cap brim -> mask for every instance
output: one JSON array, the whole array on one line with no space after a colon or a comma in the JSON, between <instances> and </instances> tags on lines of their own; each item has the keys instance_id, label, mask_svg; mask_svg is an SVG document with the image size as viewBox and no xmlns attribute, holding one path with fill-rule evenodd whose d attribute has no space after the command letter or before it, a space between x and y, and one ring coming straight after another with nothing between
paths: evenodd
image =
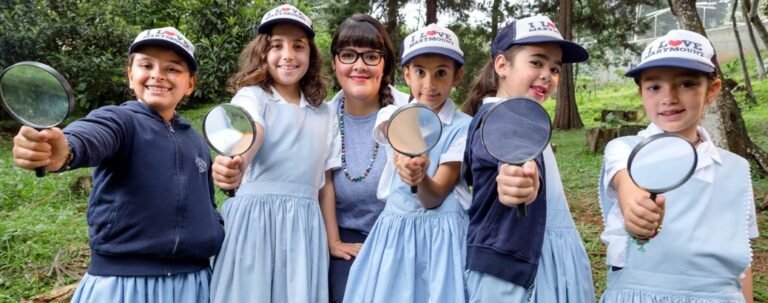
<instances>
[{"instance_id":1,"label":"cap brim","mask_svg":"<svg viewBox=\"0 0 768 303\"><path fill-rule=\"evenodd\" d=\"M514 45L519 45L539 43L556 43L560 45L562 50L562 63L577 63L586 61L589 57L588 51L585 48L578 44L567 40L562 40L549 37L532 37L515 41L505 48L506 49Z\"/></svg>"},{"instance_id":2,"label":"cap brim","mask_svg":"<svg viewBox=\"0 0 768 303\"><path fill-rule=\"evenodd\" d=\"M134 43L129 46L129 54L134 53L138 49L142 47L151 45L160 46L172 49L174 51L181 57L186 60L191 73L195 73L197 71L198 67L196 60L183 48L176 44L163 39L147 39Z\"/></svg>"},{"instance_id":3,"label":"cap brim","mask_svg":"<svg viewBox=\"0 0 768 303\"><path fill-rule=\"evenodd\" d=\"M428 54L432 54L446 56L458 62L462 67L465 62L463 56L454 51L445 48L439 47L425 47L414 51L410 53L406 56L401 59L401 66L406 65L411 60L417 56Z\"/></svg>"},{"instance_id":4,"label":"cap brim","mask_svg":"<svg viewBox=\"0 0 768 303\"><path fill-rule=\"evenodd\" d=\"M711 73L715 71L715 68L699 61L681 58L664 58L650 61L641 64L631 69L625 73L625 76L630 77L637 77L643 71L650 68L663 67L669 67L680 68L697 71L705 73Z\"/></svg>"},{"instance_id":5,"label":"cap brim","mask_svg":"<svg viewBox=\"0 0 768 303\"><path fill-rule=\"evenodd\" d=\"M293 19L287 18L276 18L278 19L273 19L263 23L258 26L257 31L260 34L267 33L276 25L280 23L289 23L298 26L304 30L308 36L308 38L314 38L315 33L312 28L301 22Z\"/></svg>"}]
</instances>

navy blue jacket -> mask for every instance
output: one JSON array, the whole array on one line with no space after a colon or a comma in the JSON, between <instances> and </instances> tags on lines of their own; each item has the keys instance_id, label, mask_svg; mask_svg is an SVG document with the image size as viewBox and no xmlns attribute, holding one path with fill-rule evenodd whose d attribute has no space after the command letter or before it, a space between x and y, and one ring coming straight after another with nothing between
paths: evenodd
<instances>
[{"instance_id":1,"label":"navy blue jacket","mask_svg":"<svg viewBox=\"0 0 768 303\"><path fill-rule=\"evenodd\" d=\"M88 274L107 276L146 276L193 272L209 267L209 258L219 251L224 235L221 218L216 211L213 185L210 171L211 157L205 141L188 123L175 115L170 122L163 120L160 115L144 104L136 101L130 101L118 106L106 106L91 112L85 117L71 124L63 130L74 155L71 168L94 166L93 177L94 183L87 210L87 218L91 252L91 261Z\"/></svg>"},{"instance_id":2,"label":"navy blue jacket","mask_svg":"<svg viewBox=\"0 0 768 303\"><path fill-rule=\"evenodd\" d=\"M516 210L501 203L498 198L496 177L498 173L499 162L488 153L482 143L480 127L483 115L490 108L490 104L482 106L470 124L464 158L464 162L468 166L464 178L472 188L473 194L472 203L468 213L470 220L467 238L467 269L489 274L529 289L534 281L541 253L546 219L546 195L543 157L539 155L535 160L539 168L540 186L536 200L527 206L528 215L521 218L517 217ZM514 127L514 121L510 121L511 127Z\"/></svg>"}]
</instances>

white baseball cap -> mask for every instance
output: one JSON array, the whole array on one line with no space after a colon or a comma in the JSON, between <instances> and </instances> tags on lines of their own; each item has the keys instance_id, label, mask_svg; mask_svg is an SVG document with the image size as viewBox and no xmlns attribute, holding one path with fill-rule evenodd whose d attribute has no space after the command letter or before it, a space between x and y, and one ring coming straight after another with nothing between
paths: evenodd
<instances>
[{"instance_id":1,"label":"white baseball cap","mask_svg":"<svg viewBox=\"0 0 768 303\"><path fill-rule=\"evenodd\" d=\"M285 22L294 24L305 30L309 38L313 38L315 34L312 28L312 21L302 12L294 6L287 4L283 4L271 10L264 15L257 30L258 33L266 33L276 24Z\"/></svg>"},{"instance_id":2,"label":"white baseball cap","mask_svg":"<svg viewBox=\"0 0 768 303\"><path fill-rule=\"evenodd\" d=\"M712 43L705 37L698 33L685 30L671 30L664 36L657 38L646 47L641 56L641 63L631 69L624 75L630 77L637 77L643 71L649 68L660 67L675 67L698 71L705 73L711 73L715 71L715 52Z\"/></svg>"},{"instance_id":3,"label":"white baseball cap","mask_svg":"<svg viewBox=\"0 0 768 303\"><path fill-rule=\"evenodd\" d=\"M589 55L585 48L578 44L564 39L556 26L548 17L544 16L538 15L512 21L500 30L493 42L491 48L491 57L493 58L515 45L522 45L544 43L555 43L559 44L562 50L562 63L573 63L586 61L589 57Z\"/></svg>"},{"instance_id":4,"label":"white baseball cap","mask_svg":"<svg viewBox=\"0 0 768 303\"><path fill-rule=\"evenodd\" d=\"M129 47L129 54L133 53L140 47L148 45L156 45L166 47L173 50L186 60L192 73L196 72L198 68L197 62L194 57L195 47L183 34L173 27L164 27L162 28L151 29L142 31L135 39Z\"/></svg>"},{"instance_id":5,"label":"white baseball cap","mask_svg":"<svg viewBox=\"0 0 768 303\"><path fill-rule=\"evenodd\" d=\"M437 54L446 56L456 61L461 65L465 63L463 53L460 47L459 40L456 34L450 30L436 24L431 24L412 33L405 38L403 42L403 50L401 64L404 65L417 56L427 54Z\"/></svg>"}]
</instances>

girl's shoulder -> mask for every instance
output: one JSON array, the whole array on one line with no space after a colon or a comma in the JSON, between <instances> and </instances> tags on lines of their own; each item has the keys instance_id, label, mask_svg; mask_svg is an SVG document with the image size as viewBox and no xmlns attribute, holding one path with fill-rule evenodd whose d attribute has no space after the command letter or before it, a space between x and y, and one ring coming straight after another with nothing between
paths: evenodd
<instances>
[{"instance_id":1,"label":"girl's shoulder","mask_svg":"<svg viewBox=\"0 0 768 303\"><path fill-rule=\"evenodd\" d=\"M725 149L719 147L715 147L717 152L722 160L724 165L737 165L741 168L749 171L750 167L748 160L737 154Z\"/></svg>"},{"instance_id":2,"label":"girl's shoulder","mask_svg":"<svg viewBox=\"0 0 768 303\"><path fill-rule=\"evenodd\" d=\"M453 120L454 120L456 124L464 128L468 128L473 119L473 117L465 113L460 111L456 111L454 114Z\"/></svg>"},{"instance_id":3,"label":"girl's shoulder","mask_svg":"<svg viewBox=\"0 0 768 303\"><path fill-rule=\"evenodd\" d=\"M235 97L252 97L260 99L271 99L276 97L272 93L265 90L260 86L256 85L252 85L250 86L246 86L241 88L236 92Z\"/></svg>"},{"instance_id":4,"label":"girl's shoulder","mask_svg":"<svg viewBox=\"0 0 768 303\"><path fill-rule=\"evenodd\" d=\"M604 149L604 155L612 152L617 152L622 151L628 153L638 144L645 138L635 135L630 136L624 136L615 138L609 141L606 145Z\"/></svg>"}]
</instances>

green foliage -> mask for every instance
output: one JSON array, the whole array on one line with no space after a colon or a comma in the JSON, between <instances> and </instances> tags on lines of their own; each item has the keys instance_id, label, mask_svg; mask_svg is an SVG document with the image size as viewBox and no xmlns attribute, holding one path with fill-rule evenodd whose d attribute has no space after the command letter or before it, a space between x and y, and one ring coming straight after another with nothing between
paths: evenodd
<instances>
[{"instance_id":1,"label":"green foliage","mask_svg":"<svg viewBox=\"0 0 768 303\"><path fill-rule=\"evenodd\" d=\"M201 68L198 73L198 87L189 100L190 104L205 102L219 102L229 98L225 91L226 81L237 68L237 58L241 50L255 35L255 30L264 12L279 3L263 1L226 1L222 0L190 1L178 0L158 2L146 0L129 2L114 0L35 0L34 2L24 1L9 1L0 13L0 41L4 42L0 47L0 68L19 61L32 60L49 64L64 74L73 85L79 110L89 110L103 105L120 103L130 98L132 93L128 87L124 69L128 47L137 34L144 29L168 26L178 27L196 46L196 57Z\"/></svg>"},{"instance_id":2,"label":"green foliage","mask_svg":"<svg viewBox=\"0 0 768 303\"><path fill-rule=\"evenodd\" d=\"M475 77L486 63L490 61L490 45L493 38L490 35L489 29L482 25L474 26L460 23L456 23L449 26L450 29L455 32L460 39L461 46L464 53L465 64L464 65L464 76L459 86L451 95L452 100L458 103L463 103L470 91L472 83L475 79Z\"/></svg>"},{"instance_id":3,"label":"green foliage","mask_svg":"<svg viewBox=\"0 0 768 303\"><path fill-rule=\"evenodd\" d=\"M121 101L125 93L125 82L122 69L128 45L137 30L123 20L121 14L102 1L89 0L85 1L67 0L54 2L38 0L30 3L26 1L11 2L0 15L0 41L4 41L0 55L0 67L20 61L29 60L39 61L50 65L62 72L73 85L76 95L77 105L88 108Z\"/></svg>"},{"instance_id":4,"label":"green foliage","mask_svg":"<svg viewBox=\"0 0 768 303\"><path fill-rule=\"evenodd\" d=\"M268 4L263 1L251 1L239 0L233 1L211 0L205 0L187 4L185 10L189 12L186 16L184 29L196 46L196 57L201 68L197 75L198 79L198 85L193 95L194 102L204 103L221 102L229 99L230 94L225 91L228 78L238 70L238 57L241 51L256 35L256 29L264 13L277 4Z\"/></svg>"},{"instance_id":5,"label":"green foliage","mask_svg":"<svg viewBox=\"0 0 768 303\"><path fill-rule=\"evenodd\" d=\"M622 110L631 110L638 111L640 119L645 117L642 106L642 102L638 94L637 88L633 81L629 79L624 79L618 82L598 83L587 77L580 77L577 81L575 85L576 100L580 115L585 127L599 126L601 114L603 109ZM553 97L543 104L553 118L556 103Z\"/></svg>"}]
</instances>

